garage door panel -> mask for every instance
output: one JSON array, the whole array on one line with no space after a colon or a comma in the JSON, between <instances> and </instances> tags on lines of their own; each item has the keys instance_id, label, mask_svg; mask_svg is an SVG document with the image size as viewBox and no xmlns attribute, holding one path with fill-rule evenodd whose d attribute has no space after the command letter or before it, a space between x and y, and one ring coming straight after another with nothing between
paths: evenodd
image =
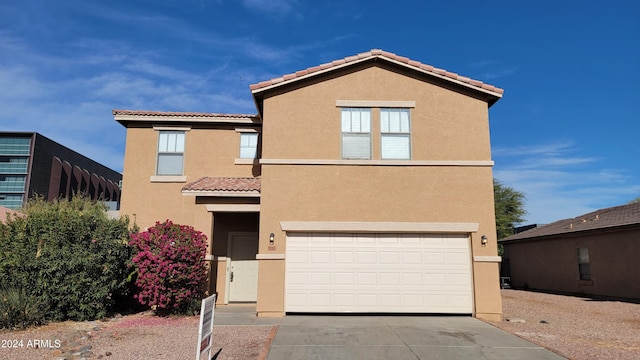
<instances>
[{"instance_id":1,"label":"garage door panel","mask_svg":"<svg viewBox=\"0 0 640 360\"><path fill-rule=\"evenodd\" d=\"M344 265L354 264L354 255L353 251L335 251L333 254L333 258L334 264L346 264Z\"/></svg>"},{"instance_id":2,"label":"garage door panel","mask_svg":"<svg viewBox=\"0 0 640 360\"><path fill-rule=\"evenodd\" d=\"M285 308L287 312L406 312L429 313L471 313L473 304L470 259L469 238L464 236L409 234L295 234L287 236Z\"/></svg>"},{"instance_id":3,"label":"garage door panel","mask_svg":"<svg viewBox=\"0 0 640 360\"><path fill-rule=\"evenodd\" d=\"M425 251L423 254L424 259L424 263L430 265L430 266L437 265L443 265L447 262L445 260L446 256L443 252L439 251L438 252L432 251Z\"/></svg>"}]
</instances>

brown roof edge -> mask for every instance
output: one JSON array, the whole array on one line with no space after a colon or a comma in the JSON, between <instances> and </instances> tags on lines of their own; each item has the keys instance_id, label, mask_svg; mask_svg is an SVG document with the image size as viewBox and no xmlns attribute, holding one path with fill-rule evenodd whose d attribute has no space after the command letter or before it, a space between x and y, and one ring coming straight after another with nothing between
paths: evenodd
<instances>
[{"instance_id":1,"label":"brown roof edge","mask_svg":"<svg viewBox=\"0 0 640 360\"><path fill-rule=\"evenodd\" d=\"M640 202L622 205L601 209L575 217L556 221L550 224L544 225L498 240L501 243L505 243L546 238L553 236L573 234L589 231L609 231L615 229L625 229L631 227L640 226Z\"/></svg>"},{"instance_id":2,"label":"brown roof edge","mask_svg":"<svg viewBox=\"0 0 640 360\"><path fill-rule=\"evenodd\" d=\"M239 118L258 118L258 114L238 114L216 113L194 112L176 112L160 111L138 110L125 110L114 109L112 112L113 116L138 116L142 117L147 116L163 116L170 117L174 116L185 117L206 117Z\"/></svg>"},{"instance_id":3,"label":"brown roof edge","mask_svg":"<svg viewBox=\"0 0 640 360\"><path fill-rule=\"evenodd\" d=\"M265 90L272 87L296 81L306 77L350 65L359 62L374 58L382 58L422 72L426 73L487 93L489 93L497 98L502 97L504 90L500 88L450 72L401 56L379 49L372 49L372 50L316 66L255 84L250 85L250 89L254 94Z\"/></svg>"}]
</instances>

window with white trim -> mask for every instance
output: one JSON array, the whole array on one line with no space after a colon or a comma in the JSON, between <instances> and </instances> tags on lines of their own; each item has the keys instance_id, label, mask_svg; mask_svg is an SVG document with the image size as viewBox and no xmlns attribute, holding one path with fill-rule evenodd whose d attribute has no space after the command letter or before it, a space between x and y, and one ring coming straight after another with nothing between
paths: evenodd
<instances>
[{"instance_id":1,"label":"window with white trim","mask_svg":"<svg viewBox=\"0 0 640 360\"><path fill-rule=\"evenodd\" d=\"M409 109L401 108L381 108L380 113L381 137L381 159L411 159L411 130Z\"/></svg>"},{"instance_id":2,"label":"window with white trim","mask_svg":"<svg viewBox=\"0 0 640 360\"><path fill-rule=\"evenodd\" d=\"M367 108L341 108L342 150L342 159L371 159L371 110Z\"/></svg>"},{"instance_id":3,"label":"window with white trim","mask_svg":"<svg viewBox=\"0 0 640 360\"><path fill-rule=\"evenodd\" d=\"M248 133L244 132L240 134L240 158L245 159L252 159L256 158L257 153L258 133Z\"/></svg>"},{"instance_id":4,"label":"window with white trim","mask_svg":"<svg viewBox=\"0 0 640 360\"><path fill-rule=\"evenodd\" d=\"M159 131L156 175L173 176L179 176L183 174L184 147L185 147L185 131Z\"/></svg>"}]
</instances>

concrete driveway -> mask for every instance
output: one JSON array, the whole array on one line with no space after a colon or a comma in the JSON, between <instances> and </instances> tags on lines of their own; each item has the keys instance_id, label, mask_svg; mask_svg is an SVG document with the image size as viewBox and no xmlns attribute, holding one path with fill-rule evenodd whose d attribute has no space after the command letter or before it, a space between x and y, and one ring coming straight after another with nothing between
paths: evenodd
<instances>
[{"instance_id":1,"label":"concrete driveway","mask_svg":"<svg viewBox=\"0 0 640 360\"><path fill-rule=\"evenodd\" d=\"M331 359L335 360L346 359L395 359L399 360L432 359L564 359L563 357L471 317L440 316L294 316L289 315L281 319L278 331L272 343L267 360L300 359Z\"/></svg>"}]
</instances>

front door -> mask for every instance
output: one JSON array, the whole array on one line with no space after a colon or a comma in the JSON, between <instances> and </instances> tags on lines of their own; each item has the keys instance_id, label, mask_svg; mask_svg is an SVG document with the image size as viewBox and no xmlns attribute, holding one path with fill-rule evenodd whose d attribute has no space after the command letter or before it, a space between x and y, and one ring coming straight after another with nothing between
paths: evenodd
<instances>
[{"instance_id":1,"label":"front door","mask_svg":"<svg viewBox=\"0 0 640 360\"><path fill-rule=\"evenodd\" d=\"M258 261L256 259L256 255L258 251L258 238L257 234L232 234L230 237L230 256L228 276L229 286L229 302L257 302Z\"/></svg>"}]
</instances>

